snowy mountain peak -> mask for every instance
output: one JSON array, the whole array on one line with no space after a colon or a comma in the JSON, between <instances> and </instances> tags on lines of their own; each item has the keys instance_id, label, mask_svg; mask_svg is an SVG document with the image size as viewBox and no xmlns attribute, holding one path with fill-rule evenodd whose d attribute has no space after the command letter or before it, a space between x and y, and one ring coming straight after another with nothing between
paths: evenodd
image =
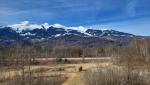
<instances>
[{"instance_id":1,"label":"snowy mountain peak","mask_svg":"<svg viewBox=\"0 0 150 85\"><path fill-rule=\"evenodd\" d=\"M10 25L6 26L0 26L0 42L11 41L11 40L16 41L30 42L37 41L47 42L52 44L61 43L59 42L66 44L66 43L71 44L71 43L74 44L78 43L80 44L84 43L83 44L91 43L92 44L103 44L107 42L110 43L108 42L115 43L113 42L120 44L128 42L130 40L135 38L136 36L131 34L117 31L113 30L109 30L105 29L101 30L98 28L96 29L95 27L88 29L87 29L88 27L79 26L77 27L69 27L59 24L55 24L51 25L47 23L39 24L33 24L28 21L24 21L17 24Z\"/></svg>"},{"instance_id":2,"label":"snowy mountain peak","mask_svg":"<svg viewBox=\"0 0 150 85\"><path fill-rule=\"evenodd\" d=\"M17 24L13 24L6 26L9 27L13 28L13 30L20 30L18 31L27 30L40 29L44 28L47 29L50 27L58 28L62 28L67 30L68 29L77 30L81 32L84 32L88 29L82 26L74 27L68 27L57 23L52 25L51 25L46 22L42 24L35 24L31 23L28 21L24 21L22 22L21 22Z\"/></svg>"},{"instance_id":3,"label":"snowy mountain peak","mask_svg":"<svg viewBox=\"0 0 150 85\"><path fill-rule=\"evenodd\" d=\"M29 37L38 37L43 38L55 36L60 37L66 35L76 35L84 37L95 37L110 36L132 36L132 34L125 33L113 30L108 30L103 28L102 30L99 30L99 28L96 29L96 27L101 27L99 26L91 26L94 28L88 29L87 30L88 26L87 28L82 26L74 27L68 27L57 23L52 25L51 25L47 23L39 24L35 24L31 23L28 21L24 21L22 22L21 22L17 24L8 25L7 27L11 27L9 28L12 29L21 35Z\"/></svg>"},{"instance_id":4,"label":"snowy mountain peak","mask_svg":"<svg viewBox=\"0 0 150 85\"><path fill-rule=\"evenodd\" d=\"M48 28L51 26L47 23L44 23L40 25L41 24L32 24L28 21L24 21L22 22L21 22L17 24L8 25L8 27L12 27L14 30L18 30L22 31L23 30L28 30L26 29L30 30L37 29L41 29L42 27L42 26L47 29Z\"/></svg>"},{"instance_id":5,"label":"snowy mountain peak","mask_svg":"<svg viewBox=\"0 0 150 85\"><path fill-rule=\"evenodd\" d=\"M57 24L50 25L56 28L66 28L66 26L56 23Z\"/></svg>"}]
</instances>

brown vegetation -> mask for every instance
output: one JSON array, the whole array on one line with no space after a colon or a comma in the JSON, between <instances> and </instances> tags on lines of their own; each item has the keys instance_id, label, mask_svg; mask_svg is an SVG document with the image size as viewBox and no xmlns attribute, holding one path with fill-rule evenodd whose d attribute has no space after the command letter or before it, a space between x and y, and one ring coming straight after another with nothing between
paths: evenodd
<instances>
[{"instance_id":1,"label":"brown vegetation","mask_svg":"<svg viewBox=\"0 0 150 85\"><path fill-rule=\"evenodd\" d=\"M100 69L96 68L98 69L93 69L86 71L85 76L84 74L85 78L86 85L149 85L149 82L146 81L148 81L150 77L146 77L146 78L141 75L137 72L133 71L130 71L130 72L124 69L120 69L114 68L113 69L107 68Z\"/></svg>"},{"instance_id":2,"label":"brown vegetation","mask_svg":"<svg viewBox=\"0 0 150 85\"><path fill-rule=\"evenodd\" d=\"M10 77L0 79L0 85L60 85L65 81L66 77L60 75L52 76L43 76L43 73L50 70L49 68L47 69L41 69L33 70L31 69L31 65L37 65L41 64L46 65L48 61L39 62L35 59L40 58L56 58L56 60L55 64L61 64L72 63L72 61L70 61L66 58L83 58L82 62L85 63L85 57L112 57L112 61L113 65L115 65L119 68L92 68L86 71L82 69L86 68L83 66L78 67L77 71L80 72L85 72L84 76L86 85L149 85L150 82L149 77L143 75L144 72L141 72L141 68L138 67L144 67L148 73L146 75L150 74L150 40L146 39L141 39L143 40L135 40L127 45L121 46L111 45L103 46L99 46L86 48L78 46L64 47L66 46L35 46L37 45L30 46L26 46L17 44L17 45L10 47L0 46L0 74L3 74L3 70L8 72L8 76ZM52 71L65 71L65 69L64 69L56 67L51 70ZM19 71L19 73L17 73L12 77L10 72L8 71L13 70Z\"/></svg>"}]
</instances>

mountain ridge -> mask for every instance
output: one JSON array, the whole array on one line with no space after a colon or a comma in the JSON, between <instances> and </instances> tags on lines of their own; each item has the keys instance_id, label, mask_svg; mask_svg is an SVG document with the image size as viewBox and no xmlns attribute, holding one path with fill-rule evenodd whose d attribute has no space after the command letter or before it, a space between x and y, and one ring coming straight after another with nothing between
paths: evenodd
<instances>
[{"instance_id":1,"label":"mountain ridge","mask_svg":"<svg viewBox=\"0 0 150 85\"><path fill-rule=\"evenodd\" d=\"M52 45L82 45L86 46L95 45L103 45L112 43L113 44L122 45L127 43L136 38L144 38L146 37L141 37L131 34L118 31L114 30L106 30L88 29L83 28L85 27L80 26L76 28L74 27L67 28L66 26L60 25L57 24L57 26L47 25L49 24L41 25L41 26L36 24L32 25L29 24L29 22L25 22L23 23L14 25L10 25L5 27L6 26L1 26L0 29L0 43L5 43L6 41L10 43L17 42L28 42L32 43L35 42L39 44L44 44L46 43ZM19 25L21 26L19 29ZM79 29L80 27L81 29L81 30ZM36 25L38 26L35 26ZM32 26L34 27L31 27ZM32 28L29 28L30 27ZM38 27L40 28L37 28Z\"/></svg>"}]
</instances>

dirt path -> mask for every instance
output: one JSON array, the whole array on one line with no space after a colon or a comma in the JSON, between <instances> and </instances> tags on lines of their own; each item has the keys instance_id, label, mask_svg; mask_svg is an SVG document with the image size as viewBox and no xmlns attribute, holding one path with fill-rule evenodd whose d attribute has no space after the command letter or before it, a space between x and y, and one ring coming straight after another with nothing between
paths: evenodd
<instances>
[{"instance_id":1,"label":"dirt path","mask_svg":"<svg viewBox=\"0 0 150 85\"><path fill-rule=\"evenodd\" d=\"M78 64L74 65L76 66L76 70L77 69L80 67L78 66L82 66L84 71L80 72L77 71L79 70L77 70L75 72L65 74L68 76L68 80L67 80L61 85L86 85L84 79L84 72L88 69L99 66L100 67L104 67L112 65L109 63L89 63L87 64Z\"/></svg>"},{"instance_id":2,"label":"dirt path","mask_svg":"<svg viewBox=\"0 0 150 85\"><path fill-rule=\"evenodd\" d=\"M75 73L72 73L68 75L70 76L68 80L63 83L62 85L86 85L84 83L83 72L79 72Z\"/></svg>"}]
</instances>

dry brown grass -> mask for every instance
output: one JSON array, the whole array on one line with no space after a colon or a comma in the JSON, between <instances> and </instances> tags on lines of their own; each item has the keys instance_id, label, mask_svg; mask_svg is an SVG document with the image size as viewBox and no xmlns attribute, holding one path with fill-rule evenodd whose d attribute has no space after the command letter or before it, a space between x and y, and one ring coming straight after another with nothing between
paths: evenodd
<instances>
[{"instance_id":1,"label":"dry brown grass","mask_svg":"<svg viewBox=\"0 0 150 85\"><path fill-rule=\"evenodd\" d=\"M22 74L22 70L21 69L19 70L12 70L12 72L9 68L9 71L7 68L7 70L5 69L4 71L0 71L2 72L0 73L4 75L1 75L0 85L61 85L67 78L66 76L59 74L50 74L46 72L51 69L49 66L32 66L29 71L28 67L25 68L25 74ZM46 73L48 74L45 74Z\"/></svg>"},{"instance_id":2,"label":"dry brown grass","mask_svg":"<svg viewBox=\"0 0 150 85\"><path fill-rule=\"evenodd\" d=\"M93 68L85 72L84 76L86 85L149 85L150 77L146 76L148 77L144 77L144 75L140 75L142 74L136 70L137 71L130 71L130 73L127 69L111 68Z\"/></svg>"},{"instance_id":3,"label":"dry brown grass","mask_svg":"<svg viewBox=\"0 0 150 85\"><path fill-rule=\"evenodd\" d=\"M150 81L148 79L149 77L147 76L149 75L144 72L146 70L139 70L143 72L138 72L138 70L142 68L139 68L131 71L131 74L130 81L127 81L128 76L127 75L127 70L121 70L122 68L126 69L126 67L125 67L114 65L109 61L105 62L91 62L85 63L67 64L52 64L35 66L31 66L30 68L30 72L28 72L28 66L25 66L25 71L26 75L24 75L24 78L22 75L12 76L13 77L9 79L5 79L5 81L1 81L0 85L62 85L60 84L65 85L149 85ZM78 70L81 66L83 67L83 71L79 72ZM15 74L14 69L11 69L12 73L10 74ZM128 82L132 82L134 84L128 84ZM8 73L10 71L2 71ZM19 70L18 68L17 73ZM28 74L32 73L31 74L31 75ZM64 70L59 70L62 69ZM137 70L137 73L136 71ZM141 76L142 75L144 76Z\"/></svg>"},{"instance_id":4,"label":"dry brown grass","mask_svg":"<svg viewBox=\"0 0 150 85\"><path fill-rule=\"evenodd\" d=\"M23 79L22 76L18 76L14 77L10 80L9 80L6 82L1 82L0 85L60 85L68 78L60 75L50 76L41 76L33 77L35 76L26 75Z\"/></svg>"}]
</instances>

